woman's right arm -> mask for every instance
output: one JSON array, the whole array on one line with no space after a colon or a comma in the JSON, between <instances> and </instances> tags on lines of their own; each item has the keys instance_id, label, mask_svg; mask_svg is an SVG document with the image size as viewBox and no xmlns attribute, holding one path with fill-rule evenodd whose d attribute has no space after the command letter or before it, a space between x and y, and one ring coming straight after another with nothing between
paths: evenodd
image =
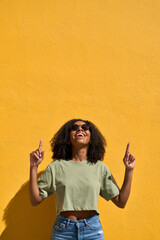
<instances>
[{"instance_id":1,"label":"woman's right arm","mask_svg":"<svg viewBox=\"0 0 160 240\"><path fill-rule=\"evenodd\" d=\"M42 140L40 140L39 148L35 151L30 154L30 199L32 206L36 206L37 205L43 200L39 194L39 190L37 180L37 174L38 166L42 161L44 157L44 151L42 151Z\"/></svg>"}]
</instances>

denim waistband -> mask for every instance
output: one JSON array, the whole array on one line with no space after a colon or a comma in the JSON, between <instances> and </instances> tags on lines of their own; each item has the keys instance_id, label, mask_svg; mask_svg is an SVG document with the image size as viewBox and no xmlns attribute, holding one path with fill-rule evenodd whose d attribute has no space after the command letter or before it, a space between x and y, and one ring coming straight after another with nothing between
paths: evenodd
<instances>
[{"instance_id":1,"label":"denim waistband","mask_svg":"<svg viewBox=\"0 0 160 240\"><path fill-rule=\"evenodd\" d=\"M86 223L86 222L89 223L90 223L96 220L97 219L99 219L99 215L97 212L96 214L90 217L83 219L77 220L73 220L69 218L65 217L62 215L58 215L56 220L63 221L69 223L78 223L82 222L83 224L83 222Z\"/></svg>"}]
</instances>

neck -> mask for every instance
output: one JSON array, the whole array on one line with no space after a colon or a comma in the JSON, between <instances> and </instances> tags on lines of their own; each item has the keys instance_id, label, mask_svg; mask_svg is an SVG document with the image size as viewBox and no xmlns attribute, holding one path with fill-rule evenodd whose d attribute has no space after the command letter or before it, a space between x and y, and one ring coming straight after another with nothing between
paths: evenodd
<instances>
[{"instance_id":1,"label":"neck","mask_svg":"<svg viewBox=\"0 0 160 240\"><path fill-rule=\"evenodd\" d=\"M82 148L72 148L72 160L75 161L82 161L87 160L87 158L88 146L86 146Z\"/></svg>"}]
</instances>

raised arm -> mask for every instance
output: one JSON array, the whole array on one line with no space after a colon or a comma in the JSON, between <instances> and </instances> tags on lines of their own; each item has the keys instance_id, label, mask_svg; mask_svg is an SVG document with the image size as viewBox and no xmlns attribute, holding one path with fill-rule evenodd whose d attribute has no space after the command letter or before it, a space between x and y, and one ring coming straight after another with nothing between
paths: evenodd
<instances>
[{"instance_id":1,"label":"raised arm","mask_svg":"<svg viewBox=\"0 0 160 240\"><path fill-rule=\"evenodd\" d=\"M135 157L129 153L129 149L130 143L128 143L127 146L125 155L123 161L125 165L125 174L123 184L121 189L120 190L120 194L111 200L117 206L121 208L124 208L128 200L130 194L131 188L132 179L133 175L133 170L135 166Z\"/></svg>"},{"instance_id":2,"label":"raised arm","mask_svg":"<svg viewBox=\"0 0 160 240\"><path fill-rule=\"evenodd\" d=\"M42 140L40 140L40 142L39 146L37 150L30 153L30 199L32 206L36 206L37 205L43 200L39 194L39 190L37 182L37 174L38 166L42 161L44 157L44 151L42 151Z\"/></svg>"}]
</instances>

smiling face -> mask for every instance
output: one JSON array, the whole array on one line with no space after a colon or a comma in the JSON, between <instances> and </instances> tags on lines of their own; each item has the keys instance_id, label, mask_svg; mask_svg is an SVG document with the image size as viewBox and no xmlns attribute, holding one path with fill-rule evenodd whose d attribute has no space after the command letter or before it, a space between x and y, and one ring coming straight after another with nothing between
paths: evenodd
<instances>
[{"instance_id":1,"label":"smiling face","mask_svg":"<svg viewBox=\"0 0 160 240\"><path fill-rule=\"evenodd\" d=\"M72 146L76 146L78 145L85 146L89 145L91 135L90 130L86 127L86 123L82 121L78 121L73 124L73 127L70 132L70 139ZM76 126L74 129L74 125L78 125L76 129Z\"/></svg>"}]
</instances>

